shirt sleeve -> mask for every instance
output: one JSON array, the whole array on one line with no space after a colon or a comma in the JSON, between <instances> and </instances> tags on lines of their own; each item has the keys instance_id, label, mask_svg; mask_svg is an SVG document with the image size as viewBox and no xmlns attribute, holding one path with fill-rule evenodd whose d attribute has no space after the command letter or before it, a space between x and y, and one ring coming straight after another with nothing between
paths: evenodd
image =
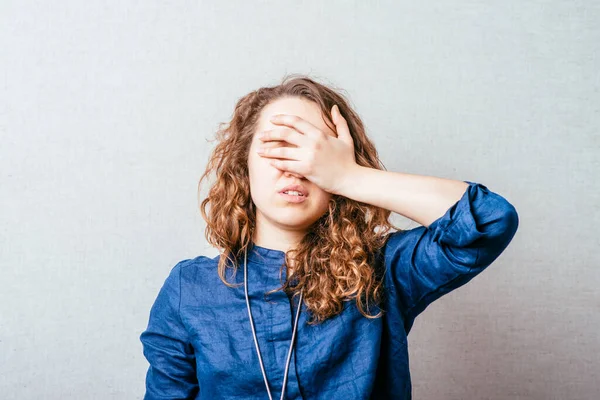
<instances>
[{"instance_id":1,"label":"shirt sleeve","mask_svg":"<svg viewBox=\"0 0 600 400\"><path fill-rule=\"evenodd\" d=\"M188 335L180 317L179 309L180 301L180 275L182 262L179 262L171 271L164 283L151 309L147 329L141 333L140 338L143 345L143 354L150 364L146 376L146 392L143 400L194 399L198 392L199 387L196 375L196 366L194 349L189 341Z\"/></svg>"},{"instance_id":2,"label":"shirt sleeve","mask_svg":"<svg viewBox=\"0 0 600 400\"><path fill-rule=\"evenodd\" d=\"M462 197L441 216L427 227L422 226L409 230L393 232L389 235L384 247L385 267L391 281L396 300L404 315L406 335L410 331L415 318L431 303L445 294L465 284L480 273L496 259L509 244L516 232L519 221L516 209L506 199L479 183L464 181L469 185Z\"/></svg>"}]
</instances>

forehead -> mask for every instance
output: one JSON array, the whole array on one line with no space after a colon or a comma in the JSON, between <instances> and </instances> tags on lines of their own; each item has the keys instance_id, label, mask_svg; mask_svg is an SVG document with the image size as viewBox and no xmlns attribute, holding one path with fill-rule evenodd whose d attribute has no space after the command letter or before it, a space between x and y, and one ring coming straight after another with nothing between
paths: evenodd
<instances>
[{"instance_id":1,"label":"forehead","mask_svg":"<svg viewBox=\"0 0 600 400\"><path fill-rule=\"evenodd\" d=\"M286 97L274 101L263 108L259 121L258 131L282 127L282 125L277 125L270 122L270 117L276 114L286 114L298 116L307 121L322 131L337 138L337 134L327 126L323 119L325 118L321 111L320 107L314 102L298 97Z\"/></svg>"}]
</instances>

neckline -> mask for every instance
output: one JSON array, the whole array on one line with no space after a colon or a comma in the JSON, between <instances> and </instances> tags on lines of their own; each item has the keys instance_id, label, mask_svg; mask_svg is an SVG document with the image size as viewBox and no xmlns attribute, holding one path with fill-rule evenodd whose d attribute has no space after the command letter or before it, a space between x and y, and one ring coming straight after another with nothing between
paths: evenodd
<instances>
[{"instance_id":1,"label":"neckline","mask_svg":"<svg viewBox=\"0 0 600 400\"><path fill-rule=\"evenodd\" d=\"M271 249L258 245L253 242L252 241L248 247L247 256L247 260L258 263L275 264L280 264L284 261L285 257L285 252L281 250Z\"/></svg>"},{"instance_id":2,"label":"neckline","mask_svg":"<svg viewBox=\"0 0 600 400\"><path fill-rule=\"evenodd\" d=\"M254 263L266 265L279 267L285 263L285 252L281 250L274 249L270 249L256 244L254 242L250 242L247 252L247 259L248 263ZM297 286L299 279L296 277L290 280L290 286ZM287 265L284 266L284 271L286 271Z\"/></svg>"}]
</instances>

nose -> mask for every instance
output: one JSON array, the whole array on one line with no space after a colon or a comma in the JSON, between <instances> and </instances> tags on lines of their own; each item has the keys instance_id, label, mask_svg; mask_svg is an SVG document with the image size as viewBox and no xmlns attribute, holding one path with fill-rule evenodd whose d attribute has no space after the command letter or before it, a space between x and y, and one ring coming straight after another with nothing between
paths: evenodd
<instances>
[{"instance_id":1,"label":"nose","mask_svg":"<svg viewBox=\"0 0 600 400\"><path fill-rule=\"evenodd\" d=\"M287 177L292 176L296 177L300 179L304 179L304 177L298 174L293 173L290 171L284 171L284 175Z\"/></svg>"}]
</instances>

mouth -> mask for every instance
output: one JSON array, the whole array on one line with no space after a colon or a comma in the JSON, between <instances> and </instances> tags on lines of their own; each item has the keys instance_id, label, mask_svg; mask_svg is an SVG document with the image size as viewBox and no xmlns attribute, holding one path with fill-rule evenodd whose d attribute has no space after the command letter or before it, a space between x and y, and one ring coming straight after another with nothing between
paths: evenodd
<instances>
[{"instance_id":1,"label":"mouth","mask_svg":"<svg viewBox=\"0 0 600 400\"><path fill-rule=\"evenodd\" d=\"M280 190L279 194L283 197L289 202L298 203L305 201L308 196L308 191L301 185L294 184L296 185L289 185Z\"/></svg>"},{"instance_id":2,"label":"mouth","mask_svg":"<svg viewBox=\"0 0 600 400\"><path fill-rule=\"evenodd\" d=\"M285 199L289 202L294 203L301 203L305 201L307 197L307 196L300 195L294 194L287 194L290 192L280 192L279 194Z\"/></svg>"},{"instance_id":3,"label":"mouth","mask_svg":"<svg viewBox=\"0 0 600 400\"><path fill-rule=\"evenodd\" d=\"M308 193L307 189L303 186L301 185L295 184L293 185L289 185L280 190L279 193L282 194L294 195L307 197Z\"/></svg>"}]
</instances>

